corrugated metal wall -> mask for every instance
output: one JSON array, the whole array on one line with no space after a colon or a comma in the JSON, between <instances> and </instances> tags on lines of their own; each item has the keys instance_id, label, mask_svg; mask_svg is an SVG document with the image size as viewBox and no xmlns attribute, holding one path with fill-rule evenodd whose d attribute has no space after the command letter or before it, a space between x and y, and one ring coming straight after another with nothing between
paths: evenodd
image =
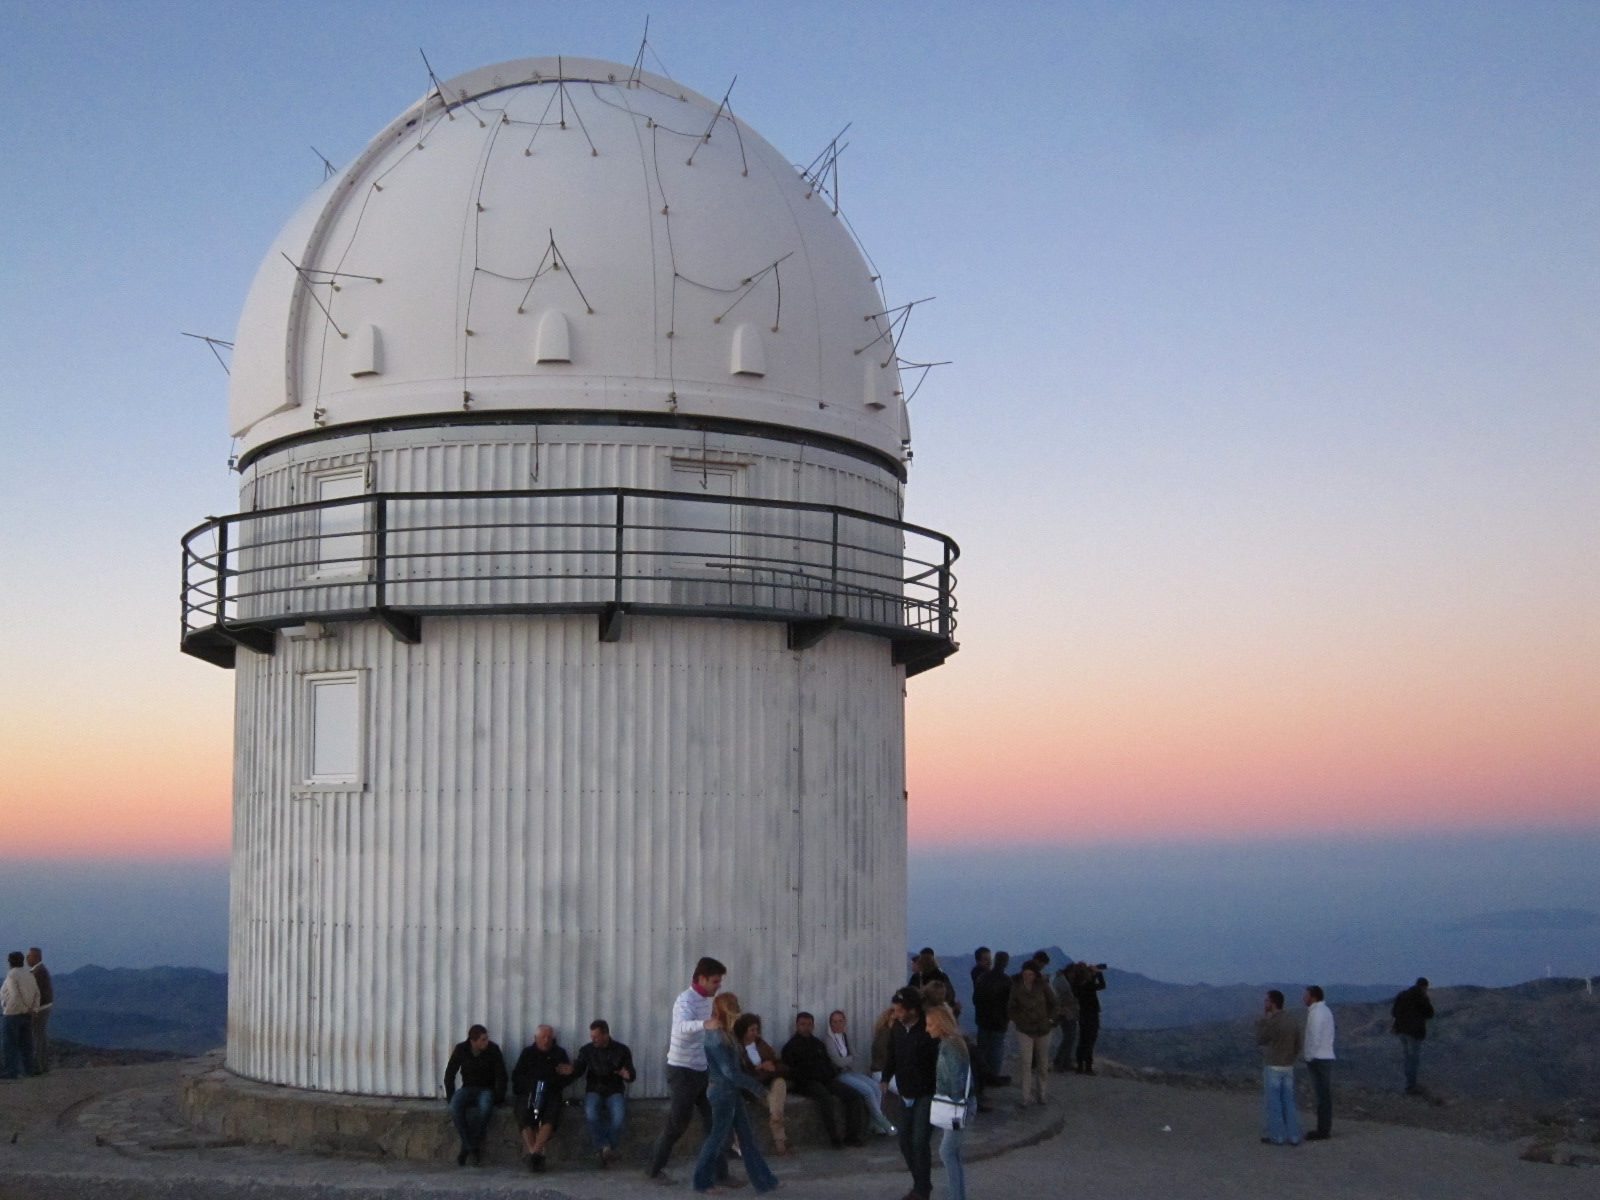
<instances>
[{"instance_id":1,"label":"corrugated metal wall","mask_svg":"<svg viewBox=\"0 0 1600 1200\"><path fill-rule=\"evenodd\" d=\"M700 953L716 954L731 967L727 985L781 1033L797 1008L845 1008L860 1035L904 975L905 830L902 673L883 640L841 632L802 653L786 649L784 626L710 619L632 619L618 644L599 643L593 617L428 619L421 645L400 644L375 623L348 624L323 641L281 642L277 656L239 655L228 1067L252 1078L304 1087L370 1094L434 1096L449 1048L480 1020L511 1055L546 1021L574 1046L597 1015L634 1049L642 1077L636 1095L663 1095L668 1008ZM365 670L368 762L364 792L301 788L307 672Z\"/></svg>"}]
</instances>

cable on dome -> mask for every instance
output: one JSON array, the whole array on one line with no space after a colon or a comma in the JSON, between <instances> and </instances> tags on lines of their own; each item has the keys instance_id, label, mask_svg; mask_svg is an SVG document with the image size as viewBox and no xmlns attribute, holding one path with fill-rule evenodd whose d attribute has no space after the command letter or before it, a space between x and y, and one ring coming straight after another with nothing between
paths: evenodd
<instances>
[{"instance_id":1,"label":"cable on dome","mask_svg":"<svg viewBox=\"0 0 1600 1200\"><path fill-rule=\"evenodd\" d=\"M910 404L925 382L930 371L937 367L950 364L951 360L946 360L935 362L915 362L898 358L895 359L898 370L915 370L920 369L921 373L915 385L909 394L904 396L904 403ZM896 395L903 394L903 390Z\"/></svg>"},{"instance_id":2,"label":"cable on dome","mask_svg":"<svg viewBox=\"0 0 1600 1200\"><path fill-rule=\"evenodd\" d=\"M818 191L830 200L833 215L839 215L839 187L838 164L839 157L848 147L848 143L841 145L840 140L854 123L850 122L841 130L808 166L800 169L800 174L812 188L806 195L807 200Z\"/></svg>"},{"instance_id":3,"label":"cable on dome","mask_svg":"<svg viewBox=\"0 0 1600 1200\"><path fill-rule=\"evenodd\" d=\"M338 168L334 166L328 158L319 151L315 146L311 146L312 152L317 156L324 166L324 181L338 173Z\"/></svg>"},{"instance_id":4,"label":"cable on dome","mask_svg":"<svg viewBox=\"0 0 1600 1200\"><path fill-rule=\"evenodd\" d=\"M649 40L649 14L645 19L644 33L638 51L632 64L626 86L631 88L650 87L642 78L645 55L647 51L654 57L665 78L672 79L672 74ZM681 95L678 99L685 99Z\"/></svg>"},{"instance_id":5,"label":"cable on dome","mask_svg":"<svg viewBox=\"0 0 1600 1200\"><path fill-rule=\"evenodd\" d=\"M454 118L450 111L450 103L443 90L443 85L438 76L433 70L424 50L419 47L419 53L422 58L428 75L434 86L433 94L438 96L444 108L445 116L453 122Z\"/></svg>"},{"instance_id":6,"label":"cable on dome","mask_svg":"<svg viewBox=\"0 0 1600 1200\"><path fill-rule=\"evenodd\" d=\"M936 297L928 297L876 313L869 314L862 319L871 322L886 317L892 317L887 325L880 330L879 335L852 353L859 355L874 345L887 339L890 345L890 356L880 365L886 367L898 357L898 341L902 337L912 311L916 305L932 301Z\"/></svg>"},{"instance_id":7,"label":"cable on dome","mask_svg":"<svg viewBox=\"0 0 1600 1200\"><path fill-rule=\"evenodd\" d=\"M781 263L793 255L796 251L790 251L760 270L731 287L719 287L701 282L680 273L675 273L676 277L691 285L709 291L727 294L735 292L740 293L724 311L713 319L713 324L719 323L769 274L773 275L776 288L776 306L771 332L778 332L781 321Z\"/></svg>"},{"instance_id":8,"label":"cable on dome","mask_svg":"<svg viewBox=\"0 0 1600 1200\"><path fill-rule=\"evenodd\" d=\"M736 75L729 86L722 100L713 114L705 130L699 137L686 162L685 166L692 166L694 158L701 146L709 143L716 124L727 107L731 93L737 81Z\"/></svg>"},{"instance_id":9,"label":"cable on dome","mask_svg":"<svg viewBox=\"0 0 1600 1200\"><path fill-rule=\"evenodd\" d=\"M305 269L293 262L286 253L280 252L285 261L289 262L299 278L306 285L308 293L322 310L329 323L342 338L347 338L347 334L338 326L329 309L317 295L313 287L320 283L326 283L331 286L331 280L325 281L310 280Z\"/></svg>"},{"instance_id":10,"label":"cable on dome","mask_svg":"<svg viewBox=\"0 0 1600 1200\"><path fill-rule=\"evenodd\" d=\"M553 124L563 130L567 129L566 117L567 95L566 82L558 78L556 82L556 91L550 98L538 122L517 121L507 120L506 124L531 124L535 126L535 130L523 152L525 156L531 156L534 144L541 130ZM591 156L598 157L598 150L590 135L574 99L572 106L572 113L591 150ZM558 121L553 123L546 120L552 107L560 102Z\"/></svg>"},{"instance_id":11,"label":"cable on dome","mask_svg":"<svg viewBox=\"0 0 1600 1200\"><path fill-rule=\"evenodd\" d=\"M231 350L235 347L233 342L204 335L199 335L180 331L182 336L193 338L205 342L224 371L231 376L231 370L216 347L220 346Z\"/></svg>"},{"instance_id":12,"label":"cable on dome","mask_svg":"<svg viewBox=\"0 0 1600 1200\"><path fill-rule=\"evenodd\" d=\"M519 314L526 313L526 303L537 281L545 275L555 271L564 272L585 305L586 313L592 315L594 310L562 254L550 228L548 244L532 276L515 277L503 275L475 265L475 270L511 281L528 280L528 286L517 308Z\"/></svg>"}]
</instances>

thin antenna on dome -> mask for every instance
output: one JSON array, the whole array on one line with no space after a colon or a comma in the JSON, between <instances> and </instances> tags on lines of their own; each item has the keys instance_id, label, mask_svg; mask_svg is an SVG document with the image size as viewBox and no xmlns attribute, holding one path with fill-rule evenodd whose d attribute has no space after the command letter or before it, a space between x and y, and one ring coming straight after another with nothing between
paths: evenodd
<instances>
[{"instance_id":1,"label":"thin antenna on dome","mask_svg":"<svg viewBox=\"0 0 1600 1200\"><path fill-rule=\"evenodd\" d=\"M226 340L180 331L182 336L190 337L205 342L224 371L231 376L231 370L217 348L221 346L233 350L234 343Z\"/></svg>"},{"instance_id":2,"label":"thin antenna on dome","mask_svg":"<svg viewBox=\"0 0 1600 1200\"><path fill-rule=\"evenodd\" d=\"M645 53L648 43L650 17L647 13L645 18L643 35L636 55L630 70L627 86L631 88L639 87L639 75L642 73Z\"/></svg>"},{"instance_id":3,"label":"thin antenna on dome","mask_svg":"<svg viewBox=\"0 0 1600 1200\"><path fill-rule=\"evenodd\" d=\"M325 172L324 176L324 180L330 178L338 172L338 168L324 155L314 146L310 146L313 152L323 164Z\"/></svg>"},{"instance_id":4,"label":"thin antenna on dome","mask_svg":"<svg viewBox=\"0 0 1600 1200\"><path fill-rule=\"evenodd\" d=\"M549 229L549 244L540 260L517 309L518 314L526 312L526 303L534 287L540 278L551 271L564 271L583 302L587 313L592 315L594 310L559 249L553 235L553 229Z\"/></svg>"},{"instance_id":5,"label":"thin antenna on dome","mask_svg":"<svg viewBox=\"0 0 1600 1200\"><path fill-rule=\"evenodd\" d=\"M890 355L881 365L886 366L898 357L897 346L907 324L912 311L916 305L931 301L937 297L928 297L866 316L862 319L869 322L886 317L891 317L887 325L882 328L877 336L862 347L855 350L854 354L859 355L876 344L887 339L890 345Z\"/></svg>"},{"instance_id":6,"label":"thin antenna on dome","mask_svg":"<svg viewBox=\"0 0 1600 1200\"><path fill-rule=\"evenodd\" d=\"M695 155L700 147L709 142L717 122L728 107L732 91L738 80L735 75L717 109L714 113L705 131L697 141L689 157L685 164L692 167Z\"/></svg>"},{"instance_id":7,"label":"thin antenna on dome","mask_svg":"<svg viewBox=\"0 0 1600 1200\"><path fill-rule=\"evenodd\" d=\"M332 280L320 281L311 279L306 270L296 263L285 253L280 252L281 256L295 271L301 282L305 284L308 292L327 318L330 324L342 339L349 337L336 323L328 307L316 293L314 287L319 283L326 283L332 286Z\"/></svg>"},{"instance_id":8,"label":"thin antenna on dome","mask_svg":"<svg viewBox=\"0 0 1600 1200\"><path fill-rule=\"evenodd\" d=\"M432 68L424 50L419 47L419 51L430 79L434 86L434 94L438 96L445 109L446 118L453 121L454 117L450 110L449 102L443 91L443 85L439 78Z\"/></svg>"},{"instance_id":9,"label":"thin antenna on dome","mask_svg":"<svg viewBox=\"0 0 1600 1200\"><path fill-rule=\"evenodd\" d=\"M916 370L920 369L921 373L915 385L909 394L904 396L904 402L909 405L921 388L926 380L930 371L938 366L949 365L952 360L946 360L935 362L915 362L897 358L896 365L903 370ZM904 395L903 389L895 395Z\"/></svg>"},{"instance_id":10,"label":"thin antenna on dome","mask_svg":"<svg viewBox=\"0 0 1600 1200\"><path fill-rule=\"evenodd\" d=\"M809 199L815 192L820 192L829 198L834 216L839 214L839 188L838 165L839 156L848 147L848 143L840 144L840 140L853 124L852 122L846 125L811 163L799 172L812 188L805 197Z\"/></svg>"}]
</instances>

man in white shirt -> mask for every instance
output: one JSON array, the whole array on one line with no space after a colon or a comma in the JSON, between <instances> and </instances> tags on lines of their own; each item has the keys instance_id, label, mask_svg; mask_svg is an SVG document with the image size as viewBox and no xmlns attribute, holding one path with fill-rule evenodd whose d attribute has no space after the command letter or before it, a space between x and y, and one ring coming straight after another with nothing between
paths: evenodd
<instances>
[{"instance_id":1,"label":"man in white shirt","mask_svg":"<svg viewBox=\"0 0 1600 1200\"><path fill-rule=\"evenodd\" d=\"M1314 1085L1317 1110L1317 1128L1305 1134L1305 1141L1327 1140L1331 1135L1332 1111L1331 1072L1335 1057L1334 1047L1335 1025L1333 1014L1326 1004L1322 987L1312 985L1305 990L1304 1001L1307 1010L1303 1054Z\"/></svg>"},{"instance_id":2,"label":"man in white shirt","mask_svg":"<svg viewBox=\"0 0 1600 1200\"><path fill-rule=\"evenodd\" d=\"M698 1110L709 1137L712 1122L707 1094L708 1071L704 1047L705 1030L711 1026L712 1004L726 974L726 967L714 958L702 957L695 966L690 987L678 996L673 1004L666 1074L670 1097L670 1107L665 1126L653 1149L646 1171L647 1178L670 1184L674 1181L663 1171L676 1142L688 1128L693 1113ZM725 1183L728 1171L726 1155L718 1161L718 1183Z\"/></svg>"},{"instance_id":3,"label":"man in white shirt","mask_svg":"<svg viewBox=\"0 0 1600 1200\"><path fill-rule=\"evenodd\" d=\"M33 974L25 967L25 957L19 950L8 954L8 970L0 989L0 1019L3 1023L3 1062L0 1066L0 1078L16 1078L23 1074L38 1074L34 1056L32 1016L39 1006L39 990Z\"/></svg>"}]
</instances>

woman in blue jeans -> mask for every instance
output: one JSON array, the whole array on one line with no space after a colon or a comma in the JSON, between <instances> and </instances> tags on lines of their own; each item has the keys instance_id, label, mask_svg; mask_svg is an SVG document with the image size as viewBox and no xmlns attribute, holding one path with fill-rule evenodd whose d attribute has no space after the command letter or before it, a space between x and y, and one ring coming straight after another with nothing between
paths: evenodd
<instances>
[{"instance_id":1,"label":"woman in blue jeans","mask_svg":"<svg viewBox=\"0 0 1600 1200\"><path fill-rule=\"evenodd\" d=\"M928 1008L925 1017L927 1033L939 1042L935 1093L939 1098L965 1100L966 1110L961 1129L944 1129L938 1153L946 1171L946 1180L952 1200L966 1200L962 1146L976 1109L975 1096L971 1089L972 1074L969 1050L951 1009L943 1004Z\"/></svg>"},{"instance_id":2,"label":"woman in blue jeans","mask_svg":"<svg viewBox=\"0 0 1600 1200\"><path fill-rule=\"evenodd\" d=\"M704 1040L708 1071L707 1095L712 1117L711 1129L698 1157L691 1184L697 1193L716 1193L724 1190L715 1186L718 1158L731 1133L738 1136L744 1168L756 1193L767 1193L777 1188L779 1182L769 1169L759 1149L740 1093L746 1091L765 1101L765 1092L754 1076L742 1069L731 1029L741 1010L737 996L726 992L718 995L713 1003L712 1025L706 1029Z\"/></svg>"}]
</instances>

